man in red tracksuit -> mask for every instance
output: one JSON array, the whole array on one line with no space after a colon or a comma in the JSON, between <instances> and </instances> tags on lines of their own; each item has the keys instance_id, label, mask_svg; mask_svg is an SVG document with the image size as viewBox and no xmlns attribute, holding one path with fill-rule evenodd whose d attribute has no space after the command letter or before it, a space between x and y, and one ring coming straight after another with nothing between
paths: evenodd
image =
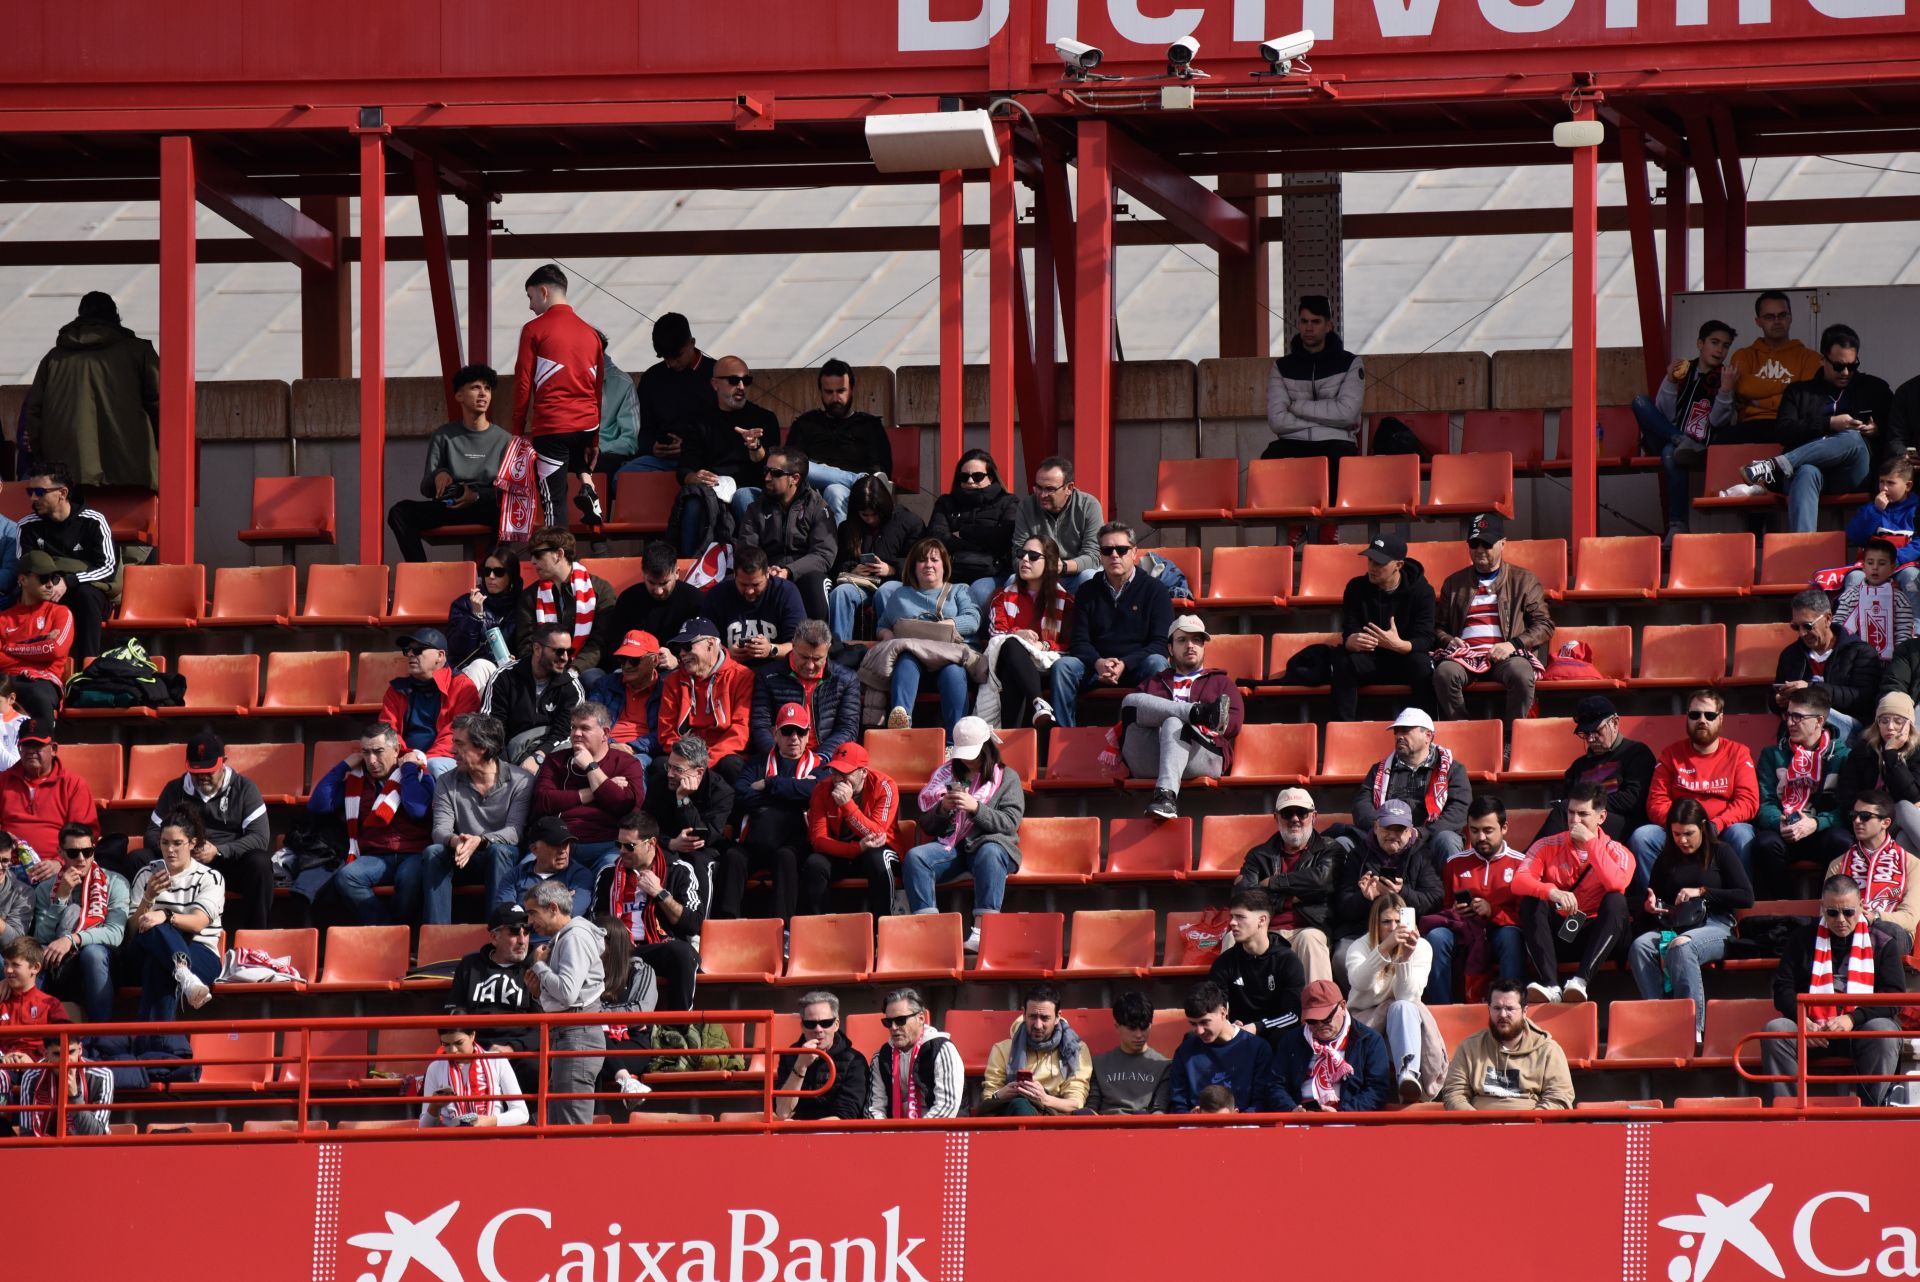
<instances>
[{"instance_id":1,"label":"man in red tracksuit","mask_svg":"<svg viewBox=\"0 0 1920 1282\"><path fill-rule=\"evenodd\" d=\"M1627 841L1637 863L1628 900L1636 904L1643 902L1651 870L1667 839L1666 823L1672 803L1686 796L1700 802L1721 839L1750 871L1749 847L1755 836L1753 825L1761 801L1753 755L1746 745L1723 737L1725 700L1717 691L1701 688L1687 698L1687 738L1667 747L1660 754L1648 789L1646 809L1648 822L1631 832Z\"/></svg>"},{"instance_id":2,"label":"man in red tracksuit","mask_svg":"<svg viewBox=\"0 0 1920 1282\"><path fill-rule=\"evenodd\" d=\"M558 266L550 263L538 268L525 282L529 306L536 316L522 328L516 361L513 409L509 427L517 434L528 436L538 455L537 474L543 510L542 525L566 526L567 471L590 471L596 461L605 345L599 333L577 315L566 301L568 279ZM590 522L598 523L598 502L583 491L581 504Z\"/></svg>"},{"instance_id":3,"label":"man in red tracksuit","mask_svg":"<svg viewBox=\"0 0 1920 1282\"><path fill-rule=\"evenodd\" d=\"M1567 831L1536 841L1513 876L1512 889L1520 907L1519 917L1529 958L1538 978L1527 988L1532 1001L1585 1001L1591 975L1624 936L1628 915L1625 892L1635 867L1632 852L1604 832L1608 794L1600 784L1582 783L1571 789L1566 800ZM1557 983L1561 942L1580 959L1578 969L1563 988Z\"/></svg>"},{"instance_id":4,"label":"man in red tracksuit","mask_svg":"<svg viewBox=\"0 0 1920 1282\"><path fill-rule=\"evenodd\" d=\"M55 602L52 594L64 589L64 582L52 558L43 550L33 550L21 558L19 573L20 598L17 604L0 613L0 671L13 679L17 699L23 713L51 725L57 717L62 701L64 668L75 636L74 620L68 608Z\"/></svg>"}]
</instances>

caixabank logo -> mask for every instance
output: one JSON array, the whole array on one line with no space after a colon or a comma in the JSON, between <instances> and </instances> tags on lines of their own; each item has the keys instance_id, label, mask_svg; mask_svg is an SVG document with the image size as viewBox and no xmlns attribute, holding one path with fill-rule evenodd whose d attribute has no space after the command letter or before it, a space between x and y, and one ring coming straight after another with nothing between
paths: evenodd
<instances>
[{"instance_id":1,"label":"caixabank logo","mask_svg":"<svg viewBox=\"0 0 1920 1282\"><path fill-rule=\"evenodd\" d=\"M1904 1195L1894 1205L1887 1195L1840 1187L1790 1195L1769 1183L1730 1197L1696 1191L1691 1209L1657 1218L1655 1236L1649 1244L1649 1282L1664 1276L1668 1282L1745 1282L1770 1277L1787 1282L1820 1278L1920 1278L1920 1240L1911 1224L1920 1219L1920 1198Z\"/></svg>"},{"instance_id":2,"label":"caixabank logo","mask_svg":"<svg viewBox=\"0 0 1920 1282\"><path fill-rule=\"evenodd\" d=\"M618 1221L603 1223L603 1232L589 1232L580 1213L529 1206L512 1206L487 1215L463 1211L460 1200L415 1215L391 1209L383 1212L384 1228L357 1228L346 1235L337 1276L345 1282L938 1282L926 1238L907 1234L898 1204L880 1212L870 1234L815 1238L792 1232L774 1212L753 1208L728 1208L723 1213L725 1232L713 1237L632 1235Z\"/></svg>"}]
</instances>

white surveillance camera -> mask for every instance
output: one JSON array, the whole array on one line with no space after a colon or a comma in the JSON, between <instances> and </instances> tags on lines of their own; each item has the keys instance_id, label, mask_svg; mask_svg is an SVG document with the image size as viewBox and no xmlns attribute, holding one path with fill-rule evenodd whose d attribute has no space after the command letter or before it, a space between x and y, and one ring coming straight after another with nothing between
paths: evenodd
<instances>
[{"instance_id":1,"label":"white surveillance camera","mask_svg":"<svg viewBox=\"0 0 1920 1282\"><path fill-rule=\"evenodd\" d=\"M1309 29L1263 42L1259 48L1263 57L1271 67L1280 67L1308 53L1314 45L1316 37L1313 31Z\"/></svg>"},{"instance_id":2,"label":"white surveillance camera","mask_svg":"<svg viewBox=\"0 0 1920 1282\"><path fill-rule=\"evenodd\" d=\"M1070 73L1083 74L1098 66L1104 55L1099 48L1065 37L1054 41L1055 52Z\"/></svg>"},{"instance_id":3,"label":"white surveillance camera","mask_svg":"<svg viewBox=\"0 0 1920 1282\"><path fill-rule=\"evenodd\" d=\"M1189 35L1175 41L1167 48L1167 59L1169 66L1177 69L1189 67L1197 55L1200 46L1198 40Z\"/></svg>"}]
</instances>

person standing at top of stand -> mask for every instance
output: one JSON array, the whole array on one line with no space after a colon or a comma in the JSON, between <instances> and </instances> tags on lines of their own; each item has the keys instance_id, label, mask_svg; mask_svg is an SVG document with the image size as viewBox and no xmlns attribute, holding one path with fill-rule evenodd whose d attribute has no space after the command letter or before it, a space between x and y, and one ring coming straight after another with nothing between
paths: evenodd
<instances>
[{"instance_id":1,"label":"person standing at top of stand","mask_svg":"<svg viewBox=\"0 0 1920 1282\"><path fill-rule=\"evenodd\" d=\"M604 351L599 333L576 314L567 301L568 278L558 266L550 263L535 270L525 282L529 308L536 315L521 330L514 375L514 397L510 426L515 433L528 437L538 456L536 472L542 512L538 525L568 526L564 511L567 495L566 472L590 472L597 461ZM589 524L598 524L602 516L597 496L584 488L579 502Z\"/></svg>"}]
</instances>

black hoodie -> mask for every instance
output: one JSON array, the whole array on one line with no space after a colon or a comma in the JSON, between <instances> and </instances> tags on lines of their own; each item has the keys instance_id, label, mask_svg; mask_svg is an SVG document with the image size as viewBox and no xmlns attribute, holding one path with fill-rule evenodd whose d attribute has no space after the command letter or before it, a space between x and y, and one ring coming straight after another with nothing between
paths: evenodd
<instances>
[{"instance_id":1,"label":"black hoodie","mask_svg":"<svg viewBox=\"0 0 1920 1282\"><path fill-rule=\"evenodd\" d=\"M823 1095L799 1098L793 1114L793 1120L851 1119L864 1117L868 1101L868 1064L864 1056L852 1047L844 1032L836 1032L828 1051L835 1075L834 1088ZM827 1084L827 1060L817 1055L808 1055L802 1089L819 1090ZM776 1082L783 1084L792 1071L797 1056L781 1056L776 1073Z\"/></svg>"},{"instance_id":2,"label":"black hoodie","mask_svg":"<svg viewBox=\"0 0 1920 1282\"><path fill-rule=\"evenodd\" d=\"M1363 573L1350 580L1343 595L1341 627L1342 638L1361 632L1369 622L1385 629L1390 622L1397 625L1399 636L1412 645L1414 653L1425 653L1434 647L1437 605L1435 592L1420 561L1408 558L1402 562L1399 586L1390 593L1377 588Z\"/></svg>"}]
</instances>

